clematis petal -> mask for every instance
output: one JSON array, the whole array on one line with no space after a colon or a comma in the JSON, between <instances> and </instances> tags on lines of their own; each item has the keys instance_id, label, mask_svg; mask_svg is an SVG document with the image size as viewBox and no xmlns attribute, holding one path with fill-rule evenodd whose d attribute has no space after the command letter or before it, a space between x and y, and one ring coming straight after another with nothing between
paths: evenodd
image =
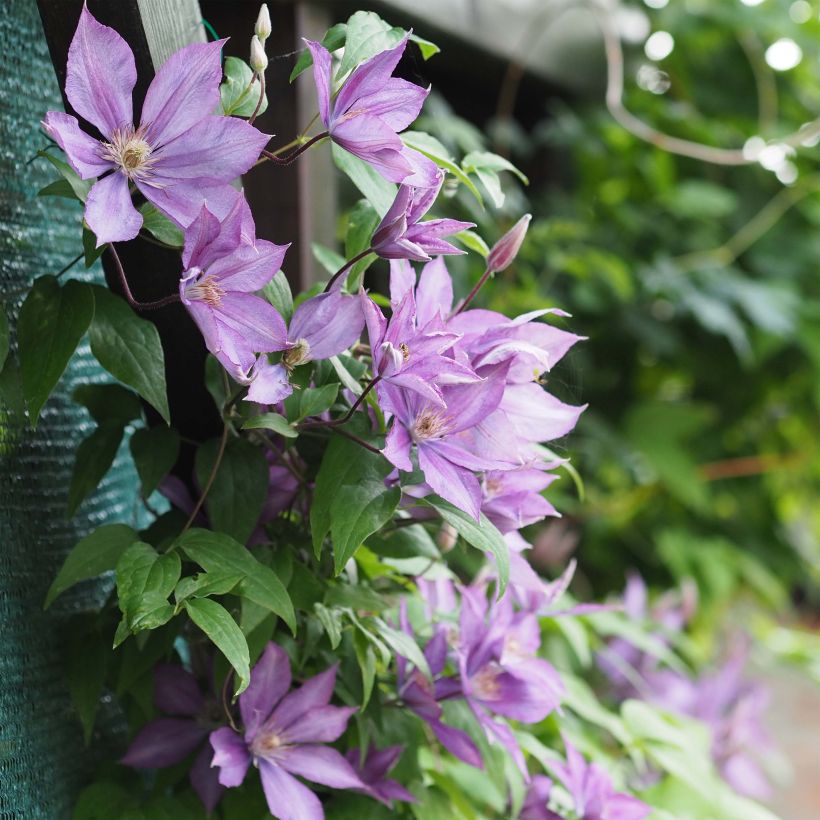
<instances>
[{"instance_id":1,"label":"clematis petal","mask_svg":"<svg viewBox=\"0 0 820 820\"><path fill-rule=\"evenodd\" d=\"M433 188L438 185L440 177L440 170L436 164L424 155L408 146L403 146L401 153L402 159L410 167L410 173L402 180L404 184L420 188Z\"/></svg>"},{"instance_id":2,"label":"clematis petal","mask_svg":"<svg viewBox=\"0 0 820 820\"><path fill-rule=\"evenodd\" d=\"M416 283L416 273L409 261L403 260L391 260L389 264L390 266L390 300L392 305L399 304L407 293L413 289ZM419 324L425 324L426 320L419 320ZM418 292L415 297L418 298Z\"/></svg>"},{"instance_id":3,"label":"clematis petal","mask_svg":"<svg viewBox=\"0 0 820 820\"><path fill-rule=\"evenodd\" d=\"M426 481L436 493L470 515L478 521L480 517L481 491L478 479L471 471L456 465L437 453L433 447L423 443L418 446L419 466L423 473Z\"/></svg>"},{"instance_id":4,"label":"clematis petal","mask_svg":"<svg viewBox=\"0 0 820 820\"><path fill-rule=\"evenodd\" d=\"M309 711L280 735L284 742L296 744L311 743L329 743L338 739L346 729L350 718L356 711L356 707L320 706Z\"/></svg>"},{"instance_id":5,"label":"clematis petal","mask_svg":"<svg viewBox=\"0 0 820 820\"><path fill-rule=\"evenodd\" d=\"M453 283L443 259L438 258L425 265L421 272L416 292L417 318L418 323L423 326L437 317L446 318L452 310L453 302Z\"/></svg>"},{"instance_id":6,"label":"clematis petal","mask_svg":"<svg viewBox=\"0 0 820 820\"><path fill-rule=\"evenodd\" d=\"M141 122L147 129L147 139L151 145L163 146L212 113L220 103L219 85L222 77L221 50L227 40L223 39L207 43L194 43L178 50L162 65L152 81L146 95L141 114Z\"/></svg>"},{"instance_id":7,"label":"clematis petal","mask_svg":"<svg viewBox=\"0 0 820 820\"><path fill-rule=\"evenodd\" d=\"M228 787L235 787L241 785L246 775L251 761L251 757L246 745L240 736L228 727L222 727L210 733L209 741L214 753L210 766L219 768L219 784Z\"/></svg>"},{"instance_id":8,"label":"clematis petal","mask_svg":"<svg viewBox=\"0 0 820 820\"><path fill-rule=\"evenodd\" d=\"M449 752L459 759L477 768L483 768L483 760L477 747L467 733L462 730L448 726L437 720L433 720L428 722L436 737Z\"/></svg>"},{"instance_id":9,"label":"clematis petal","mask_svg":"<svg viewBox=\"0 0 820 820\"><path fill-rule=\"evenodd\" d=\"M329 787L342 789L364 787L364 783L347 760L336 750L327 746L308 744L283 748L276 761L289 772Z\"/></svg>"},{"instance_id":10,"label":"clematis petal","mask_svg":"<svg viewBox=\"0 0 820 820\"><path fill-rule=\"evenodd\" d=\"M114 172L94 183L87 199L84 218L97 238L96 248L110 242L126 241L136 237L144 220L132 203L127 178L119 172Z\"/></svg>"},{"instance_id":11,"label":"clematis petal","mask_svg":"<svg viewBox=\"0 0 820 820\"><path fill-rule=\"evenodd\" d=\"M169 718L159 718L145 725L134 739L119 763L135 768L163 768L177 764L190 754L207 737L207 731L191 719Z\"/></svg>"},{"instance_id":12,"label":"clematis petal","mask_svg":"<svg viewBox=\"0 0 820 820\"><path fill-rule=\"evenodd\" d=\"M199 215L202 208L206 207L217 219L225 219L237 202L237 191L229 184L206 179L187 179L183 181L163 180L161 184L149 184L142 180L135 180L136 186L147 199L180 227L187 228Z\"/></svg>"},{"instance_id":13,"label":"clematis petal","mask_svg":"<svg viewBox=\"0 0 820 820\"><path fill-rule=\"evenodd\" d=\"M216 311L217 320L223 329L229 329L241 335L245 345L255 352L271 352L285 349L287 345L286 328L284 321L276 309L265 300L252 294L232 291L224 294Z\"/></svg>"},{"instance_id":14,"label":"clematis petal","mask_svg":"<svg viewBox=\"0 0 820 820\"><path fill-rule=\"evenodd\" d=\"M364 158L375 154L378 150L389 149L401 155L404 146L402 141L388 125L378 118L363 112L341 121L333 126L330 133L334 141L347 150ZM411 170L411 166L406 162L407 171Z\"/></svg>"},{"instance_id":15,"label":"clematis petal","mask_svg":"<svg viewBox=\"0 0 820 820\"><path fill-rule=\"evenodd\" d=\"M397 45L374 56L362 63L352 72L340 91L337 97L334 108L334 118L347 113L350 108L362 98L380 91L386 86L392 74L399 62L405 50L409 35L405 35Z\"/></svg>"},{"instance_id":16,"label":"clematis petal","mask_svg":"<svg viewBox=\"0 0 820 820\"><path fill-rule=\"evenodd\" d=\"M320 117L325 127L329 126L330 120L331 78L332 57L328 50L318 42L304 39L305 44L311 53L313 60L313 76L317 91L317 98Z\"/></svg>"},{"instance_id":17,"label":"clematis petal","mask_svg":"<svg viewBox=\"0 0 820 820\"><path fill-rule=\"evenodd\" d=\"M252 738L258 729L269 717L274 707L290 688L291 680L291 671L290 662L286 652L276 644L270 641L252 671L249 685L239 698L240 711L247 739Z\"/></svg>"},{"instance_id":18,"label":"clematis petal","mask_svg":"<svg viewBox=\"0 0 820 820\"><path fill-rule=\"evenodd\" d=\"M262 757L259 761L260 776L269 811L278 820L324 820L324 811L318 797L308 788L278 765Z\"/></svg>"},{"instance_id":19,"label":"clematis petal","mask_svg":"<svg viewBox=\"0 0 820 820\"><path fill-rule=\"evenodd\" d=\"M194 266L204 269L222 252L228 252L238 243L229 241L234 237L226 237L228 241L224 250L216 240L221 237L221 223L216 216L203 206L197 216L185 231L182 257L183 265L186 270L190 267Z\"/></svg>"},{"instance_id":20,"label":"clematis petal","mask_svg":"<svg viewBox=\"0 0 820 820\"><path fill-rule=\"evenodd\" d=\"M337 290L305 300L294 312L288 333L288 339L292 342L302 339L306 340L310 347L310 357L315 360L326 359L343 351L358 341L365 324L360 297L343 294Z\"/></svg>"},{"instance_id":21,"label":"clematis petal","mask_svg":"<svg viewBox=\"0 0 820 820\"><path fill-rule=\"evenodd\" d=\"M84 4L77 28L69 48L65 91L72 108L86 120L96 126L104 136L110 137L116 129L133 124L132 93L137 77L133 53L124 39L112 28L103 25L95 19Z\"/></svg>"},{"instance_id":22,"label":"clematis petal","mask_svg":"<svg viewBox=\"0 0 820 820\"><path fill-rule=\"evenodd\" d=\"M396 132L403 131L417 118L431 88L424 88L399 78L390 78L386 83L383 88L371 94L359 98L356 103L356 108L365 110L383 120Z\"/></svg>"},{"instance_id":23,"label":"clematis petal","mask_svg":"<svg viewBox=\"0 0 820 820\"><path fill-rule=\"evenodd\" d=\"M410 436L406 428L396 418L387 436L385 446L382 451L383 455L395 466L404 471L411 472L413 468L410 454L412 443Z\"/></svg>"},{"instance_id":24,"label":"clematis petal","mask_svg":"<svg viewBox=\"0 0 820 820\"><path fill-rule=\"evenodd\" d=\"M270 138L243 120L233 117L208 116L196 123L152 154L155 164L152 170L152 178L160 186L165 181L173 182L203 178L212 182L228 182L238 177L252 167Z\"/></svg>"},{"instance_id":25,"label":"clematis petal","mask_svg":"<svg viewBox=\"0 0 820 820\"><path fill-rule=\"evenodd\" d=\"M205 808L207 813L212 814L224 791L224 787L219 783L219 769L211 767L211 761L214 755L213 749L206 743L197 755L189 773L189 777L192 787Z\"/></svg>"},{"instance_id":26,"label":"clematis petal","mask_svg":"<svg viewBox=\"0 0 820 820\"><path fill-rule=\"evenodd\" d=\"M269 363L265 355L261 355L254 366L251 375L252 380L245 400L266 405L276 404L292 394L293 388L290 383L287 370L280 364L273 365Z\"/></svg>"},{"instance_id":27,"label":"clematis petal","mask_svg":"<svg viewBox=\"0 0 820 820\"><path fill-rule=\"evenodd\" d=\"M198 684L193 675L182 667L176 664L160 663L154 668L154 701L158 708L165 714L195 717L203 710L204 700Z\"/></svg>"},{"instance_id":28,"label":"clematis petal","mask_svg":"<svg viewBox=\"0 0 820 820\"><path fill-rule=\"evenodd\" d=\"M328 704L332 696L335 683L338 664L334 664L327 670L309 679L300 687L285 695L276 708L267 724L277 732L283 732L296 722L301 719L311 710Z\"/></svg>"},{"instance_id":29,"label":"clematis petal","mask_svg":"<svg viewBox=\"0 0 820 820\"><path fill-rule=\"evenodd\" d=\"M49 136L54 139L63 150L69 163L82 179L97 177L114 167L110 161L104 160L101 156L101 143L84 133L80 128L76 118L61 112L48 112L42 123L44 129Z\"/></svg>"},{"instance_id":30,"label":"clematis petal","mask_svg":"<svg viewBox=\"0 0 820 820\"><path fill-rule=\"evenodd\" d=\"M258 240L255 245L243 245L230 254L216 260L208 269L208 273L219 281L221 286L227 289L243 292L254 292L262 289L273 277L281 267L286 252L290 245L281 246L265 240Z\"/></svg>"}]
</instances>

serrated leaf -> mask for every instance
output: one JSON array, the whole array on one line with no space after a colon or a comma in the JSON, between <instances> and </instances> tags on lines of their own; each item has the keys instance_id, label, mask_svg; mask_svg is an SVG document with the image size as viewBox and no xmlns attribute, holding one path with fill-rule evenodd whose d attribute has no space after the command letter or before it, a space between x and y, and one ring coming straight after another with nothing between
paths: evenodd
<instances>
[{"instance_id":1,"label":"serrated leaf","mask_svg":"<svg viewBox=\"0 0 820 820\"><path fill-rule=\"evenodd\" d=\"M288 438L297 438L298 432L288 422L284 417L277 413L265 413L260 415L252 417L243 424L243 429L267 429Z\"/></svg>"},{"instance_id":2,"label":"serrated leaf","mask_svg":"<svg viewBox=\"0 0 820 820\"><path fill-rule=\"evenodd\" d=\"M385 215L394 201L397 191L396 185L384 179L367 163L333 143L331 150L334 161L337 167L347 175L362 194L368 199L381 217Z\"/></svg>"},{"instance_id":3,"label":"serrated leaf","mask_svg":"<svg viewBox=\"0 0 820 820\"><path fill-rule=\"evenodd\" d=\"M142 228L147 231L158 241L175 248L182 248L184 243L183 232L163 214L158 211L151 203L145 202L138 209L143 218Z\"/></svg>"},{"instance_id":4,"label":"serrated leaf","mask_svg":"<svg viewBox=\"0 0 820 820\"><path fill-rule=\"evenodd\" d=\"M225 79L220 86L220 93L222 112L225 116L251 117L259 101L261 90L260 83L249 65L237 57L230 56L225 59L224 66ZM267 109L268 101L265 93L257 114L261 115Z\"/></svg>"},{"instance_id":5,"label":"serrated leaf","mask_svg":"<svg viewBox=\"0 0 820 820\"><path fill-rule=\"evenodd\" d=\"M64 180L69 184L77 199L85 203L88 195L92 187L96 181L95 179L83 180L79 176L68 163L55 156L50 152L42 150L37 152L37 156L44 158L56 168Z\"/></svg>"},{"instance_id":6,"label":"serrated leaf","mask_svg":"<svg viewBox=\"0 0 820 820\"><path fill-rule=\"evenodd\" d=\"M35 426L41 409L66 367L79 342L91 323L95 310L94 296L90 286L72 279L62 288L54 276L44 276L35 281L20 310L17 333L22 389L28 406L31 425Z\"/></svg>"},{"instance_id":7,"label":"serrated leaf","mask_svg":"<svg viewBox=\"0 0 820 820\"><path fill-rule=\"evenodd\" d=\"M168 474L178 458L180 447L180 437L176 430L163 426L137 430L130 438L130 450L141 482L143 495L147 497L155 490L164 476Z\"/></svg>"},{"instance_id":8,"label":"serrated leaf","mask_svg":"<svg viewBox=\"0 0 820 820\"><path fill-rule=\"evenodd\" d=\"M78 447L68 492L67 513L72 516L82 502L91 491L97 488L113 463L124 433L124 426L118 422L103 422L86 438L81 443Z\"/></svg>"},{"instance_id":9,"label":"serrated leaf","mask_svg":"<svg viewBox=\"0 0 820 820\"><path fill-rule=\"evenodd\" d=\"M250 681L250 662L247 642L239 627L226 609L216 602L208 598L195 598L185 601L184 605L189 617L203 631L222 653L234 669L238 679L234 697L240 695L247 687Z\"/></svg>"},{"instance_id":10,"label":"serrated leaf","mask_svg":"<svg viewBox=\"0 0 820 820\"><path fill-rule=\"evenodd\" d=\"M120 557L130 545L136 541L138 537L135 530L125 524L108 524L100 527L77 543L68 555L49 589L44 602L44 608L48 608L59 595L75 584L98 576L105 572L114 570Z\"/></svg>"},{"instance_id":11,"label":"serrated leaf","mask_svg":"<svg viewBox=\"0 0 820 820\"><path fill-rule=\"evenodd\" d=\"M457 530L467 543L485 553L489 552L495 557L499 580L497 593L499 597L504 593L509 579L509 572L510 566L508 545L501 534L492 522L482 513L478 523L472 516L437 496L427 496L422 502L437 510L443 519Z\"/></svg>"},{"instance_id":12,"label":"serrated leaf","mask_svg":"<svg viewBox=\"0 0 820 820\"><path fill-rule=\"evenodd\" d=\"M258 561L245 547L226 534L199 529L191 529L179 537L175 543L188 557L208 572L242 575L244 579L241 583L239 593L282 618L294 633L296 629L295 616L292 603L287 591L274 570Z\"/></svg>"},{"instance_id":13,"label":"serrated leaf","mask_svg":"<svg viewBox=\"0 0 820 820\"><path fill-rule=\"evenodd\" d=\"M344 55L339 68L336 74L337 80L345 76L357 66L368 59L395 46L406 34L405 30L397 27L392 27L378 16L375 12L365 11L357 11L348 19Z\"/></svg>"},{"instance_id":14,"label":"serrated leaf","mask_svg":"<svg viewBox=\"0 0 820 820\"><path fill-rule=\"evenodd\" d=\"M170 417L166 389L164 356L158 331L152 323L138 316L125 301L101 287L94 287L95 311L89 334L92 352L104 369L120 381L134 389L157 410L165 421L170 425Z\"/></svg>"},{"instance_id":15,"label":"serrated leaf","mask_svg":"<svg viewBox=\"0 0 820 820\"><path fill-rule=\"evenodd\" d=\"M328 51L332 52L340 48L345 45L347 28L347 24L343 23L339 23L330 28L322 38L321 43ZM300 53L296 63L290 75L289 80L291 83L301 74L313 65L312 55L308 49L304 49Z\"/></svg>"},{"instance_id":16,"label":"serrated leaf","mask_svg":"<svg viewBox=\"0 0 820 820\"><path fill-rule=\"evenodd\" d=\"M211 524L215 529L225 533L242 543L246 542L255 528L267 496L269 467L262 450L246 440L234 438L228 441L214 480L205 501L205 507ZM198 449L195 460L195 472L200 487L206 487L219 449L219 441L215 439L205 443Z\"/></svg>"},{"instance_id":17,"label":"serrated leaf","mask_svg":"<svg viewBox=\"0 0 820 820\"><path fill-rule=\"evenodd\" d=\"M72 396L75 402L85 407L97 424L105 422L118 422L123 425L140 418L142 409L139 399L135 394L118 384L109 383L105 384L85 384L77 387Z\"/></svg>"},{"instance_id":18,"label":"serrated leaf","mask_svg":"<svg viewBox=\"0 0 820 820\"><path fill-rule=\"evenodd\" d=\"M315 554L319 556L325 536L330 532L333 544L335 572L340 572L362 542L392 518L400 498L400 488L386 488L383 481L393 468L382 455L369 452L355 442L336 434L332 437L326 450L317 476L310 516L311 530Z\"/></svg>"},{"instance_id":19,"label":"serrated leaf","mask_svg":"<svg viewBox=\"0 0 820 820\"><path fill-rule=\"evenodd\" d=\"M293 298L291 289L288 281L284 273L280 269L274 276L262 289L262 294L271 305L273 306L288 323L293 313Z\"/></svg>"}]
</instances>

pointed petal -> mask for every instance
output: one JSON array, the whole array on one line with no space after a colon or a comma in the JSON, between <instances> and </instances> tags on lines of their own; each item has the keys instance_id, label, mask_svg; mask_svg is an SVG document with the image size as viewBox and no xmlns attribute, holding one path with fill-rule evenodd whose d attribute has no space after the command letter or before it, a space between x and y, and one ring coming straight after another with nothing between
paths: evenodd
<instances>
[{"instance_id":1,"label":"pointed petal","mask_svg":"<svg viewBox=\"0 0 820 820\"><path fill-rule=\"evenodd\" d=\"M221 51L226 39L205 43L196 43L179 49L163 64L150 84L142 109L141 122L147 129L147 137L150 144L161 146L168 143L214 111L220 102L219 86L222 76Z\"/></svg>"},{"instance_id":2,"label":"pointed petal","mask_svg":"<svg viewBox=\"0 0 820 820\"><path fill-rule=\"evenodd\" d=\"M175 664L161 663L154 668L154 702L161 711L169 715L177 715L193 717L198 716L202 710L204 702L199 686L193 675L182 667Z\"/></svg>"},{"instance_id":3,"label":"pointed petal","mask_svg":"<svg viewBox=\"0 0 820 820\"><path fill-rule=\"evenodd\" d=\"M309 744L289 747L282 750L281 755L277 757L276 762L289 772L303 777L311 781L334 788L344 789L361 787L365 785L348 761L335 749L325 746Z\"/></svg>"},{"instance_id":4,"label":"pointed petal","mask_svg":"<svg viewBox=\"0 0 820 820\"><path fill-rule=\"evenodd\" d=\"M136 180L135 185L147 199L180 227L185 228L191 224L205 206L217 219L223 219L236 204L238 192L228 183L215 182L207 179L189 179L179 182L163 180L161 185L148 184L144 181Z\"/></svg>"},{"instance_id":5,"label":"pointed petal","mask_svg":"<svg viewBox=\"0 0 820 820\"><path fill-rule=\"evenodd\" d=\"M180 762L192 752L206 737L208 731L190 719L168 718L159 718L145 725L134 739L119 763L135 768L164 768Z\"/></svg>"},{"instance_id":6,"label":"pointed petal","mask_svg":"<svg viewBox=\"0 0 820 820\"><path fill-rule=\"evenodd\" d=\"M456 465L440 455L429 445L422 444L418 446L419 464L426 481L437 494L478 520L480 516L481 490L478 480L471 471Z\"/></svg>"},{"instance_id":7,"label":"pointed petal","mask_svg":"<svg viewBox=\"0 0 820 820\"><path fill-rule=\"evenodd\" d=\"M104 136L109 137L116 129L133 124L132 93L137 77L133 53L123 38L113 29L98 22L84 5L77 28L69 48L65 91L72 108L86 120L96 126Z\"/></svg>"},{"instance_id":8,"label":"pointed petal","mask_svg":"<svg viewBox=\"0 0 820 820\"><path fill-rule=\"evenodd\" d=\"M184 247L182 255L183 266L186 270L192 266L206 268L213 257L213 246L220 235L221 222L204 205L195 219L186 229L184 235ZM235 243L224 249L228 251Z\"/></svg>"},{"instance_id":9,"label":"pointed petal","mask_svg":"<svg viewBox=\"0 0 820 820\"><path fill-rule=\"evenodd\" d=\"M483 763L481 755L477 747L466 732L446 725L437 720L432 720L429 724L437 738L448 751L459 759L477 768L483 768Z\"/></svg>"},{"instance_id":10,"label":"pointed petal","mask_svg":"<svg viewBox=\"0 0 820 820\"><path fill-rule=\"evenodd\" d=\"M391 304L395 305L400 303L408 291L414 288L416 281L416 273L412 266L408 260L390 260L390 298ZM423 324L426 322L419 322Z\"/></svg>"},{"instance_id":11,"label":"pointed petal","mask_svg":"<svg viewBox=\"0 0 820 820\"><path fill-rule=\"evenodd\" d=\"M383 455L395 466L404 471L411 472L413 468L410 454L412 443L408 431L398 419L394 419L392 426L387 436L385 446L382 451Z\"/></svg>"},{"instance_id":12,"label":"pointed petal","mask_svg":"<svg viewBox=\"0 0 820 820\"><path fill-rule=\"evenodd\" d=\"M253 166L270 138L243 120L233 117L207 116L152 154L156 161L152 171L152 180L158 184L203 178L212 182L228 182L240 176Z\"/></svg>"},{"instance_id":13,"label":"pointed petal","mask_svg":"<svg viewBox=\"0 0 820 820\"><path fill-rule=\"evenodd\" d=\"M287 370L280 364L272 365L264 354L258 358L251 375L252 380L245 400L265 405L274 405L288 397L294 391L290 383Z\"/></svg>"},{"instance_id":14,"label":"pointed petal","mask_svg":"<svg viewBox=\"0 0 820 820\"><path fill-rule=\"evenodd\" d=\"M357 711L355 707L320 706L309 711L280 735L284 742L296 744L313 743L330 743L336 740L345 732L351 715Z\"/></svg>"},{"instance_id":15,"label":"pointed petal","mask_svg":"<svg viewBox=\"0 0 820 820\"><path fill-rule=\"evenodd\" d=\"M438 258L425 265L421 272L416 293L417 319L420 326L424 326L434 318L439 317L446 318L452 310L453 300L453 283L443 259Z\"/></svg>"},{"instance_id":16,"label":"pointed petal","mask_svg":"<svg viewBox=\"0 0 820 820\"><path fill-rule=\"evenodd\" d=\"M358 341L365 323L360 298L335 290L306 300L296 310L291 321L288 336L292 342L302 339L306 340L310 347L310 356L312 360L326 359L343 351Z\"/></svg>"},{"instance_id":17,"label":"pointed petal","mask_svg":"<svg viewBox=\"0 0 820 820\"><path fill-rule=\"evenodd\" d=\"M101 143L88 135L81 130L76 118L61 112L48 112L42 123L44 130L63 150L69 163L82 179L97 177L114 167L110 161L104 160L101 156Z\"/></svg>"},{"instance_id":18,"label":"pointed petal","mask_svg":"<svg viewBox=\"0 0 820 820\"><path fill-rule=\"evenodd\" d=\"M358 113L349 119L343 120L331 128L332 139L347 150L365 159L369 156L374 156L378 150L388 149L400 155L404 147L400 139L388 125L378 118L365 113ZM412 166L406 160L403 164L408 172L412 170Z\"/></svg>"},{"instance_id":19,"label":"pointed petal","mask_svg":"<svg viewBox=\"0 0 820 820\"><path fill-rule=\"evenodd\" d=\"M219 782L219 769L212 767L211 763L214 753L209 743L205 744L198 754L191 768L189 775L190 783L209 815L212 813L222 796L224 788Z\"/></svg>"},{"instance_id":20,"label":"pointed petal","mask_svg":"<svg viewBox=\"0 0 820 820\"><path fill-rule=\"evenodd\" d=\"M133 205L129 191L128 180L123 174L115 171L94 184L87 199L84 218L97 238L97 248L109 242L127 241L136 237L143 223L143 218Z\"/></svg>"},{"instance_id":21,"label":"pointed petal","mask_svg":"<svg viewBox=\"0 0 820 820\"><path fill-rule=\"evenodd\" d=\"M259 762L260 775L269 811L278 820L324 820L324 811L318 797L307 787L275 763L263 758Z\"/></svg>"},{"instance_id":22,"label":"pointed petal","mask_svg":"<svg viewBox=\"0 0 820 820\"><path fill-rule=\"evenodd\" d=\"M404 146L401 152L402 158L412 171L402 180L404 184L411 185L418 188L434 188L439 184L440 170L434 162L424 155L408 146Z\"/></svg>"},{"instance_id":23,"label":"pointed petal","mask_svg":"<svg viewBox=\"0 0 820 820\"><path fill-rule=\"evenodd\" d=\"M228 787L237 787L243 782L251 761L251 757L244 741L238 734L228 727L223 727L214 731L210 735L209 741L214 753L210 766L219 768L219 784Z\"/></svg>"},{"instance_id":24,"label":"pointed petal","mask_svg":"<svg viewBox=\"0 0 820 820\"><path fill-rule=\"evenodd\" d=\"M280 702L272 714L268 724L273 730L279 733L284 731L297 721L301 719L311 710L328 704L332 696L338 664L334 664L330 668L306 681L302 686L286 695Z\"/></svg>"},{"instance_id":25,"label":"pointed petal","mask_svg":"<svg viewBox=\"0 0 820 820\"><path fill-rule=\"evenodd\" d=\"M399 62L405 50L409 35L405 36L397 45L374 56L362 63L352 72L340 91L337 97L334 108L334 117L345 114L361 98L381 91L387 84L392 74Z\"/></svg>"},{"instance_id":26,"label":"pointed petal","mask_svg":"<svg viewBox=\"0 0 820 820\"><path fill-rule=\"evenodd\" d=\"M325 126L329 126L330 112L331 84L331 76L332 58L330 52L319 43L307 39L303 39L313 58L313 76L317 91L317 99L320 117Z\"/></svg>"},{"instance_id":27,"label":"pointed petal","mask_svg":"<svg viewBox=\"0 0 820 820\"><path fill-rule=\"evenodd\" d=\"M269 642L259 660L252 670L250 683L239 699L240 711L247 738L252 738L258 729L268 718L276 705L290 688L291 682L291 673L290 662L286 652L276 644Z\"/></svg>"},{"instance_id":28,"label":"pointed petal","mask_svg":"<svg viewBox=\"0 0 820 820\"><path fill-rule=\"evenodd\" d=\"M366 96L359 98L356 103L356 108L377 116L385 122L396 132L402 131L408 127L418 116L431 88L424 88L402 79L390 78L382 89Z\"/></svg>"},{"instance_id":29,"label":"pointed petal","mask_svg":"<svg viewBox=\"0 0 820 820\"><path fill-rule=\"evenodd\" d=\"M280 246L265 240L258 240L255 245L244 244L236 248L233 252L218 259L209 267L208 273L216 278L225 289L251 293L262 289L273 277L280 268L289 245Z\"/></svg>"},{"instance_id":30,"label":"pointed petal","mask_svg":"<svg viewBox=\"0 0 820 820\"><path fill-rule=\"evenodd\" d=\"M233 330L242 336L245 344L255 353L276 351L285 349L287 345L287 333L284 321L276 309L265 300L254 295L240 292L228 292L221 299L220 306L216 309L217 321L224 327Z\"/></svg>"}]
</instances>

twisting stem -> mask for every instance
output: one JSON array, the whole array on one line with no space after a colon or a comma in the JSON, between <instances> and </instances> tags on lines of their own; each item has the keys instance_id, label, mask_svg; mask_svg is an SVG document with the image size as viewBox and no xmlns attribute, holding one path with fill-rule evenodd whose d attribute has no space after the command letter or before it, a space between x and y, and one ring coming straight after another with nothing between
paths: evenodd
<instances>
[{"instance_id":1,"label":"twisting stem","mask_svg":"<svg viewBox=\"0 0 820 820\"><path fill-rule=\"evenodd\" d=\"M324 289L325 293L329 292L337 280L346 273L358 262L374 251L372 247L369 247L349 260L331 277Z\"/></svg>"},{"instance_id":2,"label":"twisting stem","mask_svg":"<svg viewBox=\"0 0 820 820\"><path fill-rule=\"evenodd\" d=\"M214 482L223 458L227 443L229 428L228 422L225 420L218 450L214 463L207 481L194 508L189 517L182 531L183 532L187 531L190 527L201 509L208 494Z\"/></svg>"},{"instance_id":3,"label":"twisting stem","mask_svg":"<svg viewBox=\"0 0 820 820\"><path fill-rule=\"evenodd\" d=\"M328 132L322 132L301 145L290 154L284 157L280 157L274 152L264 150L261 152L264 157L278 165L283 166L289 165L297 159L300 155L306 151L313 145L329 136Z\"/></svg>"},{"instance_id":4,"label":"twisting stem","mask_svg":"<svg viewBox=\"0 0 820 820\"><path fill-rule=\"evenodd\" d=\"M265 95L265 78L264 73L259 73L258 75L260 83L260 92L258 101L252 115L248 121L249 124L252 125L260 111Z\"/></svg>"},{"instance_id":5,"label":"twisting stem","mask_svg":"<svg viewBox=\"0 0 820 820\"><path fill-rule=\"evenodd\" d=\"M453 313L452 315L455 316L459 314L463 311L476 295L492 273L489 267L488 267L474 287L471 290L467 296Z\"/></svg>"},{"instance_id":6,"label":"twisting stem","mask_svg":"<svg viewBox=\"0 0 820 820\"><path fill-rule=\"evenodd\" d=\"M348 432L342 428L338 428L333 431L357 443L361 446L370 451L377 454L381 454L381 451L357 436Z\"/></svg>"},{"instance_id":7,"label":"twisting stem","mask_svg":"<svg viewBox=\"0 0 820 820\"><path fill-rule=\"evenodd\" d=\"M364 401L369 393L381 379L381 376L375 376L366 386L361 394L359 395L354 403L343 417L331 421L317 420L304 422L298 426L304 428L321 426L328 427L336 427L347 423L352 417L355 412L361 405Z\"/></svg>"},{"instance_id":8,"label":"twisting stem","mask_svg":"<svg viewBox=\"0 0 820 820\"><path fill-rule=\"evenodd\" d=\"M122 263L113 243L108 243L108 248L114 260L118 273L124 296L130 305L136 310L151 310L160 308L180 301L180 297L178 293L150 302L139 302L133 295L130 290Z\"/></svg>"}]
</instances>

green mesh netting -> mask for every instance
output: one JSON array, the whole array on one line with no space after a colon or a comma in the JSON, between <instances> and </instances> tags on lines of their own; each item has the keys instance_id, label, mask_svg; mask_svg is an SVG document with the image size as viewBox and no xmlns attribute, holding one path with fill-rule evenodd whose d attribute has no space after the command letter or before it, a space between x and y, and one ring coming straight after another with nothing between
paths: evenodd
<instances>
[{"instance_id":1,"label":"green mesh netting","mask_svg":"<svg viewBox=\"0 0 820 820\"><path fill-rule=\"evenodd\" d=\"M110 381L93 359L85 343L74 357L33 432L0 405L0 820L68 817L88 762L78 722L66 691L57 630L68 613L86 610L99 601L101 584L87 584L64 596L47 614L41 609L44 595L67 550L90 529L108 521L134 522L137 481L130 462L121 451L111 472L71 521L66 518L66 499L76 447L93 425L86 411L71 403L71 393L80 382ZM3 0L0 16L0 210L0 293L6 294L27 286L37 276L58 271L80 252L80 205L56 197L36 198L36 192L54 178L52 169L43 159L25 164L47 142L39 130L39 118L49 109L61 110L61 99L45 43L35 0ZM75 272L101 282L99 266L86 273L81 262ZM13 323L21 296L4 305Z\"/></svg>"}]
</instances>

